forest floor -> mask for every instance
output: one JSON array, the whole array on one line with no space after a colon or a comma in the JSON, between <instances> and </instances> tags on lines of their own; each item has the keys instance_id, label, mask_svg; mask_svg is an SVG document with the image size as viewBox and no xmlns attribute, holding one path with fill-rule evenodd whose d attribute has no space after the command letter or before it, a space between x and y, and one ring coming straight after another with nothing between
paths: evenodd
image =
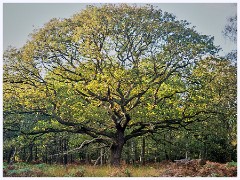
<instances>
[{"instance_id":1,"label":"forest floor","mask_svg":"<svg viewBox=\"0 0 240 180\"><path fill-rule=\"evenodd\" d=\"M196 163L175 163L167 161L160 162L162 163L146 164L145 166L137 165L123 165L119 168L111 167L108 165L100 166L86 165L70 164L65 166L55 164L51 165L47 164L29 164L21 162L12 165L8 165L4 162L3 173L3 177L237 177L237 162L232 162L224 164L213 162L208 161L203 165Z\"/></svg>"}]
</instances>

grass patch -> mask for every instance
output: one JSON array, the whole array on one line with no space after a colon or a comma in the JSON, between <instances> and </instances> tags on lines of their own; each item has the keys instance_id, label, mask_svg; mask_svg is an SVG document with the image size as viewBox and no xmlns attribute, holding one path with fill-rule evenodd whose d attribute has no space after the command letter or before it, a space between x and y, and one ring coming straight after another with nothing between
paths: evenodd
<instances>
[{"instance_id":1,"label":"grass patch","mask_svg":"<svg viewBox=\"0 0 240 180\"><path fill-rule=\"evenodd\" d=\"M189 176L205 176L216 177L223 176L228 177L236 176L236 170L237 162L230 162L226 164L222 164L209 162L204 166L200 166L194 169L190 166L179 166L175 163L171 163L165 164L162 163L150 164L143 166L124 165L120 167L112 167L108 165L99 166L85 165L70 164L65 166L56 164L48 165L50 164L29 164L20 162L22 163L15 163L14 165L10 165L4 164L3 171L4 177L156 177Z\"/></svg>"},{"instance_id":2,"label":"grass patch","mask_svg":"<svg viewBox=\"0 0 240 180\"><path fill-rule=\"evenodd\" d=\"M46 164L30 164L19 162L21 163L15 163L14 165L10 166L9 167L6 163L4 166L4 176L13 177L24 177L28 176L31 177L37 176L36 177L42 176L47 177L45 176L52 177L144 177L148 176L152 177L157 175L155 174L159 174L157 169L152 167L146 166L139 166L125 165L121 167L117 168L118 167L112 167L108 165L98 166L84 165L84 166L72 164L64 166L65 165L61 165L53 164L52 165Z\"/></svg>"}]
</instances>

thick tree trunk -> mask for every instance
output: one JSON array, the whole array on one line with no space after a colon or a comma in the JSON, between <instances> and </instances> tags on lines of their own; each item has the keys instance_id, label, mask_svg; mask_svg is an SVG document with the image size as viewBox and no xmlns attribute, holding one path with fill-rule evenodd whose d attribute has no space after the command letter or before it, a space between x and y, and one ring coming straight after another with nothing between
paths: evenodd
<instances>
[{"instance_id":1,"label":"thick tree trunk","mask_svg":"<svg viewBox=\"0 0 240 180\"><path fill-rule=\"evenodd\" d=\"M125 142L124 137L124 132L122 130L118 130L116 134L115 142L112 145L110 149L110 164L113 166L120 166L121 156L123 147Z\"/></svg>"},{"instance_id":2,"label":"thick tree trunk","mask_svg":"<svg viewBox=\"0 0 240 180\"><path fill-rule=\"evenodd\" d=\"M114 166L120 166L121 156L122 152L123 144L114 144L116 145L112 145L110 149L111 152L110 157L110 164Z\"/></svg>"}]
</instances>

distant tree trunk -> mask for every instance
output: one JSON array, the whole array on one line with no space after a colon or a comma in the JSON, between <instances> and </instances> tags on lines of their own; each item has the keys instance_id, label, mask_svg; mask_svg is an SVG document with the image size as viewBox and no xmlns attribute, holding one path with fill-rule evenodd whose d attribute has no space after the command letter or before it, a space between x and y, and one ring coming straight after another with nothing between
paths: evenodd
<instances>
[{"instance_id":1,"label":"distant tree trunk","mask_svg":"<svg viewBox=\"0 0 240 180\"><path fill-rule=\"evenodd\" d=\"M188 159L189 158L188 153L188 151L186 149L185 155L185 159Z\"/></svg>"},{"instance_id":2,"label":"distant tree trunk","mask_svg":"<svg viewBox=\"0 0 240 180\"><path fill-rule=\"evenodd\" d=\"M132 160L132 162L133 164L137 162L138 160L138 155L137 146L137 142L134 138L131 142L131 146L133 147L131 147L133 155Z\"/></svg>"},{"instance_id":3,"label":"distant tree trunk","mask_svg":"<svg viewBox=\"0 0 240 180\"><path fill-rule=\"evenodd\" d=\"M188 146L189 140L188 136L189 137L188 132L187 131L187 135L186 146L185 155L185 159L189 159L190 158L189 155L189 150L188 152L189 148L189 144Z\"/></svg>"},{"instance_id":4,"label":"distant tree trunk","mask_svg":"<svg viewBox=\"0 0 240 180\"><path fill-rule=\"evenodd\" d=\"M169 150L168 154L169 158L169 160L173 160L172 161L174 160L172 150L172 144L170 143L168 143ZM174 138L172 136L172 132L170 129L169 132L168 141L170 141Z\"/></svg>"},{"instance_id":5,"label":"distant tree trunk","mask_svg":"<svg viewBox=\"0 0 240 180\"><path fill-rule=\"evenodd\" d=\"M11 159L10 160L10 164L14 164L12 163L15 162L15 156L17 152L17 148L15 146Z\"/></svg>"},{"instance_id":6,"label":"distant tree trunk","mask_svg":"<svg viewBox=\"0 0 240 180\"><path fill-rule=\"evenodd\" d=\"M36 145L35 148L35 159L33 160L37 161L38 159L38 150Z\"/></svg>"},{"instance_id":7,"label":"distant tree trunk","mask_svg":"<svg viewBox=\"0 0 240 180\"><path fill-rule=\"evenodd\" d=\"M127 147L126 150L126 163L129 164L130 164L130 149L131 149L129 141L127 141L126 146Z\"/></svg>"},{"instance_id":8,"label":"distant tree trunk","mask_svg":"<svg viewBox=\"0 0 240 180\"><path fill-rule=\"evenodd\" d=\"M203 159L207 159L208 158L207 155L208 157L207 153L208 155L207 148L207 135L204 140L204 144L203 153Z\"/></svg>"},{"instance_id":9,"label":"distant tree trunk","mask_svg":"<svg viewBox=\"0 0 240 180\"><path fill-rule=\"evenodd\" d=\"M165 158L166 160L170 160L169 156L166 150L167 149L164 150L165 154Z\"/></svg>"},{"instance_id":10,"label":"distant tree trunk","mask_svg":"<svg viewBox=\"0 0 240 180\"><path fill-rule=\"evenodd\" d=\"M63 164L63 144L62 139L59 139L59 151L60 155L59 156L59 160L58 160L60 164Z\"/></svg>"},{"instance_id":11,"label":"distant tree trunk","mask_svg":"<svg viewBox=\"0 0 240 180\"><path fill-rule=\"evenodd\" d=\"M67 139L64 139L63 141L64 143L63 144L64 156L63 157L64 161L64 165L66 165L68 162L68 158L66 152L67 154L67 148L68 150L67 146L68 144Z\"/></svg>"},{"instance_id":12,"label":"distant tree trunk","mask_svg":"<svg viewBox=\"0 0 240 180\"><path fill-rule=\"evenodd\" d=\"M164 150L165 156L165 160L169 160L170 159L166 149L166 142L162 143L164 144ZM164 140L166 140L166 137L164 133Z\"/></svg>"},{"instance_id":13,"label":"distant tree trunk","mask_svg":"<svg viewBox=\"0 0 240 180\"><path fill-rule=\"evenodd\" d=\"M208 154L207 146L205 144L204 150L204 154L203 159L207 159L208 157L207 158Z\"/></svg>"},{"instance_id":14,"label":"distant tree trunk","mask_svg":"<svg viewBox=\"0 0 240 180\"><path fill-rule=\"evenodd\" d=\"M83 163L84 159L86 164L86 154L80 151L78 154L79 160L81 163L82 161Z\"/></svg>"},{"instance_id":15,"label":"distant tree trunk","mask_svg":"<svg viewBox=\"0 0 240 180\"><path fill-rule=\"evenodd\" d=\"M26 148L24 146L23 148L22 159L21 157L22 161L26 162Z\"/></svg>"},{"instance_id":16,"label":"distant tree trunk","mask_svg":"<svg viewBox=\"0 0 240 180\"><path fill-rule=\"evenodd\" d=\"M134 142L132 138L131 143L131 163L134 164Z\"/></svg>"},{"instance_id":17,"label":"distant tree trunk","mask_svg":"<svg viewBox=\"0 0 240 180\"><path fill-rule=\"evenodd\" d=\"M155 150L154 153L154 162L157 163L157 150Z\"/></svg>"},{"instance_id":18,"label":"distant tree trunk","mask_svg":"<svg viewBox=\"0 0 240 180\"><path fill-rule=\"evenodd\" d=\"M73 162L73 155L71 153L70 158L71 165Z\"/></svg>"},{"instance_id":19,"label":"distant tree trunk","mask_svg":"<svg viewBox=\"0 0 240 180\"><path fill-rule=\"evenodd\" d=\"M31 143L29 146L29 155L27 159L28 164L30 162L32 162L33 158L33 148L34 144Z\"/></svg>"},{"instance_id":20,"label":"distant tree trunk","mask_svg":"<svg viewBox=\"0 0 240 180\"><path fill-rule=\"evenodd\" d=\"M12 163L14 158L13 158L15 150L14 146L13 148L12 146L11 148L8 155L8 159L7 160L8 164L11 164Z\"/></svg>"},{"instance_id":21,"label":"distant tree trunk","mask_svg":"<svg viewBox=\"0 0 240 180\"><path fill-rule=\"evenodd\" d=\"M145 165L145 138L143 135L142 140L142 144L141 157L141 164L144 165Z\"/></svg>"},{"instance_id":22,"label":"distant tree trunk","mask_svg":"<svg viewBox=\"0 0 240 180\"><path fill-rule=\"evenodd\" d=\"M200 149L198 157L200 159L202 159L202 153Z\"/></svg>"},{"instance_id":23,"label":"distant tree trunk","mask_svg":"<svg viewBox=\"0 0 240 180\"><path fill-rule=\"evenodd\" d=\"M45 151L44 162L47 163L48 163L48 149L46 144L45 147Z\"/></svg>"},{"instance_id":24,"label":"distant tree trunk","mask_svg":"<svg viewBox=\"0 0 240 180\"><path fill-rule=\"evenodd\" d=\"M100 164L102 167L103 163L103 148L101 148L100 153Z\"/></svg>"},{"instance_id":25,"label":"distant tree trunk","mask_svg":"<svg viewBox=\"0 0 240 180\"><path fill-rule=\"evenodd\" d=\"M109 158L109 156L106 152L106 148L104 148L104 159L103 157L104 164L106 164Z\"/></svg>"},{"instance_id":26,"label":"distant tree trunk","mask_svg":"<svg viewBox=\"0 0 240 180\"><path fill-rule=\"evenodd\" d=\"M85 162L86 164L90 164L90 159L89 154L90 153L86 152L85 157Z\"/></svg>"},{"instance_id":27,"label":"distant tree trunk","mask_svg":"<svg viewBox=\"0 0 240 180\"><path fill-rule=\"evenodd\" d=\"M51 154L49 158L48 157L49 164L52 164L53 163L53 159Z\"/></svg>"},{"instance_id":28,"label":"distant tree trunk","mask_svg":"<svg viewBox=\"0 0 240 180\"><path fill-rule=\"evenodd\" d=\"M202 134L202 140L203 144L202 153L201 152L202 159L208 159L208 158L207 155L208 157L207 153L208 155L207 148L208 135L206 135Z\"/></svg>"}]
</instances>

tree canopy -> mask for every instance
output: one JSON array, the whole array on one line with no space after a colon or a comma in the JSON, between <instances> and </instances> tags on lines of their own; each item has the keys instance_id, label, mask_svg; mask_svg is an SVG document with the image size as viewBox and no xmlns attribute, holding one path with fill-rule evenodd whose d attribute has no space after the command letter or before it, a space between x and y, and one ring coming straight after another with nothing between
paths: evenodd
<instances>
[{"instance_id":1,"label":"tree canopy","mask_svg":"<svg viewBox=\"0 0 240 180\"><path fill-rule=\"evenodd\" d=\"M213 122L221 116L225 117L226 123L236 120L236 76L234 67L226 60L214 57L218 50L213 44L213 37L199 34L187 21L180 21L173 15L150 6L142 7L123 5L105 5L101 7L90 6L84 10L68 19L53 19L39 29L32 33L29 41L20 49L12 48L4 52L4 130L16 131L28 136L35 136L41 134L66 132L86 135L93 138L92 142L102 143L109 147L111 152L110 161L112 165L119 165L124 144L130 139L140 136L157 133L165 129L176 130L181 128L186 129L194 123Z\"/></svg>"}]
</instances>

